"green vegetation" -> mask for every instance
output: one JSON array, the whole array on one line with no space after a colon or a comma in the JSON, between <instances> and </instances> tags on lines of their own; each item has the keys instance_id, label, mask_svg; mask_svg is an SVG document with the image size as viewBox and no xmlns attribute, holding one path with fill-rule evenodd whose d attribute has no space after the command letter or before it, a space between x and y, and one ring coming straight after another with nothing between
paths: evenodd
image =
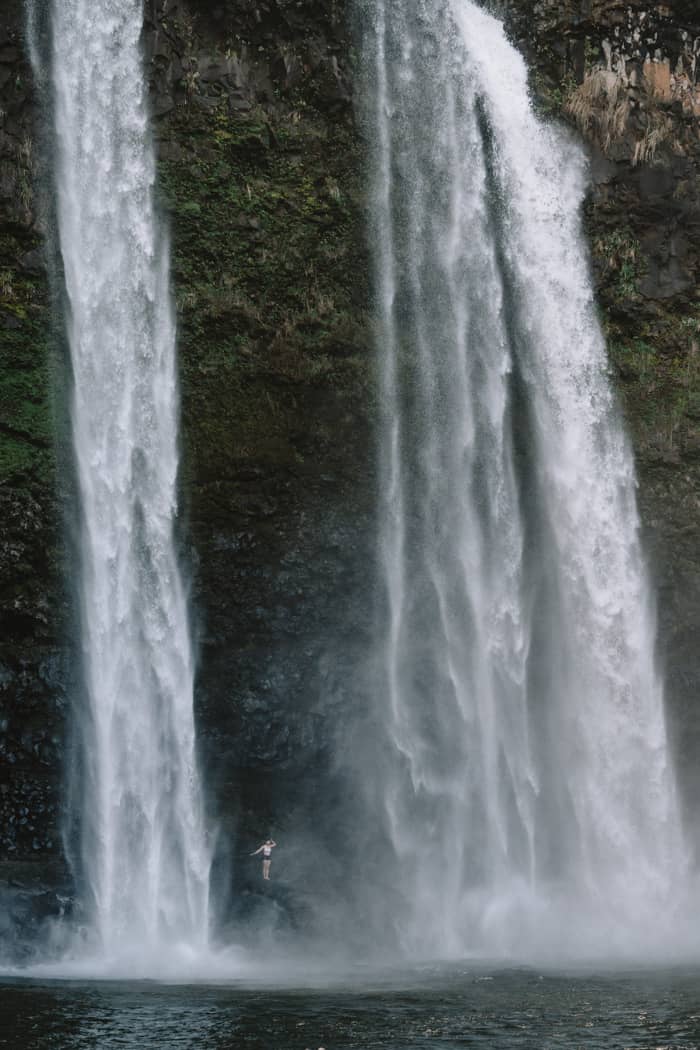
<instances>
[{"instance_id":1,"label":"green vegetation","mask_svg":"<svg viewBox=\"0 0 700 1050\"><path fill-rule=\"evenodd\" d=\"M164 128L164 140L181 147L165 154L160 166L163 203L171 216L173 247L173 282L178 310L186 458L199 480L228 478L242 459L291 463L303 461L304 427L313 430L315 422L305 414L318 397L356 398L366 396L368 362L365 314L367 293L360 192L360 162L353 130L342 123L329 127L309 110L302 117L294 111L273 125L262 111L231 115L222 109L202 113L188 109L178 112Z\"/></svg>"},{"instance_id":2,"label":"green vegetation","mask_svg":"<svg viewBox=\"0 0 700 1050\"><path fill-rule=\"evenodd\" d=\"M16 476L31 477L38 481L48 482L53 464L52 439L52 420L48 364L46 295L45 280L25 273L17 266L5 265L0 272L0 483L4 483ZM27 250L27 245L6 233L0 240L0 257L6 260L15 259Z\"/></svg>"},{"instance_id":3,"label":"green vegetation","mask_svg":"<svg viewBox=\"0 0 700 1050\"><path fill-rule=\"evenodd\" d=\"M544 75L541 71L536 69L532 74L531 78L533 103L538 114L545 118L549 117L560 118L565 111L567 105L576 90L576 82L573 74L570 70L559 80L554 80Z\"/></svg>"},{"instance_id":4,"label":"green vegetation","mask_svg":"<svg viewBox=\"0 0 700 1050\"><path fill-rule=\"evenodd\" d=\"M595 238L593 246L594 253L604 268L603 283L608 285L607 294L617 301L625 301L638 295L638 282L647 269L639 241L629 227L620 227Z\"/></svg>"},{"instance_id":5,"label":"green vegetation","mask_svg":"<svg viewBox=\"0 0 700 1050\"><path fill-rule=\"evenodd\" d=\"M657 364L657 355L653 346L640 339L634 338L627 344L611 342L609 347L611 359L615 364L622 377L628 379L634 379L644 385L652 384Z\"/></svg>"},{"instance_id":6,"label":"green vegetation","mask_svg":"<svg viewBox=\"0 0 700 1050\"><path fill-rule=\"evenodd\" d=\"M697 442L700 419L700 315L680 317L669 316L653 326L646 323L643 328L646 338L635 337L622 341L619 327L610 338L609 345L611 362L621 382L622 399L636 444L642 456L650 454L676 455Z\"/></svg>"}]
</instances>

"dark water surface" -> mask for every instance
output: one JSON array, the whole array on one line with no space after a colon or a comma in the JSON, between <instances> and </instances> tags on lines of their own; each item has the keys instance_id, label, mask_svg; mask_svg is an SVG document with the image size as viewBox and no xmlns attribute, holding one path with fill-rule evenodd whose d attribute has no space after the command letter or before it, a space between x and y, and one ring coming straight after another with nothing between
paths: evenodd
<instances>
[{"instance_id":1,"label":"dark water surface","mask_svg":"<svg viewBox=\"0 0 700 1050\"><path fill-rule=\"evenodd\" d=\"M536 970L431 971L324 989L288 989L111 982L96 983L40 982L0 979L0 1046L20 1050L118 1050L239 1050L319 1050L387 1048L394 1050L438 1050L457 1047L502 1048L587 1048L686 1050L700 1048L700 971L694 970L616 974L540 974Z\"/></svg>"}]
</instances>

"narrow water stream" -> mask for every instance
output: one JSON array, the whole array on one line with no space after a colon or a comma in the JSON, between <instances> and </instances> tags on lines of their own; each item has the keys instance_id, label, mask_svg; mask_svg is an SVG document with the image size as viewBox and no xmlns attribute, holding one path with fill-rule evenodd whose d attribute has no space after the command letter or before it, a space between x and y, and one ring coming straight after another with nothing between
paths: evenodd
<instances>
[{"instance_id":1,"label":"narrow water stream","mask_svg":"<svg viewBox=\"0 0 700 1050\"><path fill-rule=\"evenodd\" d=\"M184 588L175 549L178 402L175 354L175 330L169 286L168 246L154 209L155 163L145 96L146 88L140 43L143 15L142 0L53 0L51 72L56 149L55 164L60 248L65 272L67 327L73 375L72 423L80 502L80 558L78 583L85 697L75 712L82 746L73 768L72 819L79 828L74 858L91 947L104 956L132 953L141 960L179 946L204 947L208 937L208 860L195 751L193 712L193 661Z\"/></svg>"}]
</instances>

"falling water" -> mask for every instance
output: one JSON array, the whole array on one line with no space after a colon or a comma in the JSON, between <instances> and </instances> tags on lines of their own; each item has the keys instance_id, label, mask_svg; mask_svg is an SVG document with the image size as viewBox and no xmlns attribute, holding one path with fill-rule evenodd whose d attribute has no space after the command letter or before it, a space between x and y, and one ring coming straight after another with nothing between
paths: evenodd
<instances>
[{"instance_id":1,"label":"falling water","mask_svg":"<svg viewBox=\"0 0 700 1050\"><path fill-rule=\"evenodd\" d=\"M154 213L154 155L149 131L140 40L142 0L53 0L51 65L55 115L58 225L64 268L73 381L72 422L81 507L79 584L86 707L82 715L79 806L81 831L79 848L85 903L99 949L108 957L138 946L139 957L179 943L194 948L206 945L209 859L204 834L193 717L193 661L184 589L174 547L177 461L177 395L174 324L169 293L168 250Z\"/></svg>"},{"instance_id":2,"label":"falling water","mask_svg":"<svg viewBox=\"0 0 700 1050\"><path fill-rule=\"evenodd\" d=\"M684 862L664 718L662 687L655 665L655 624L639 537L633 461L606 374L606 360L578 218L587 175L581 151L564 132L539 121L530 108L524 63L495 19L468 0L380 0L366 5L364 56L369 86L366 116L374 149L373 216L382 406L380 555L384 594L381 647L382 745L364 771L383 816L393 884L388 905L405 948L427 954L545 950L583 954L653 942Z\"/></svg>"}]
</instances>

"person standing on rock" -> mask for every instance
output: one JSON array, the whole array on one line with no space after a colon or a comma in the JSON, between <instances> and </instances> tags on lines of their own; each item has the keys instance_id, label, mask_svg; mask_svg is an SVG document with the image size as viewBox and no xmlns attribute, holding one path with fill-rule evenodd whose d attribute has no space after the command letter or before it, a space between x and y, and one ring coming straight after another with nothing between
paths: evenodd
<instances>
[{"instance_id":1,"label":"person standing on rock","mask_svg":"<svg viewBox=\"0 0 700 1050\"><path fill-rule=\"evenodd\" d=\"M276 845L275 841L270 838L268 838L257 850L250 854L252 856L262 853L263 857L262 862L262 867L263 879L269 881L269 876L271 861L271 856L272 850Z\"/></svg>"}]
</instances>

